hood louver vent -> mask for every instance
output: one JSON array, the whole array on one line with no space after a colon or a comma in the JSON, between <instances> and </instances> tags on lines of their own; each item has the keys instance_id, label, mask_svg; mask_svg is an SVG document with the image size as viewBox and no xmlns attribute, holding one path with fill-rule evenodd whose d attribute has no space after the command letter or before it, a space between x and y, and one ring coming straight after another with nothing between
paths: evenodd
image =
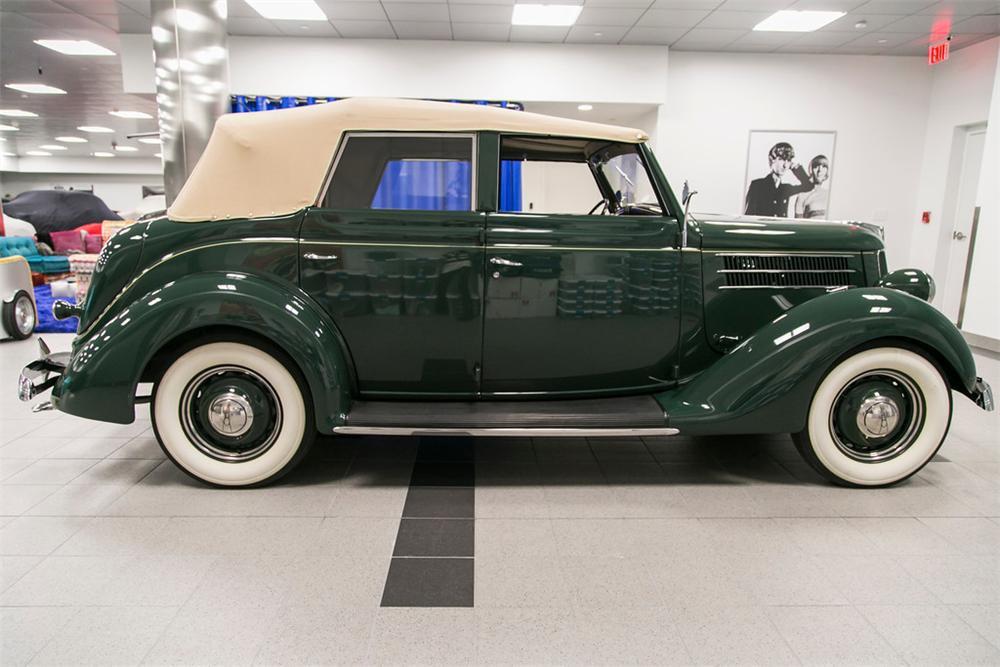
<instances>
[{"instance_id":1,"label":"hood louver vent","mask_svg":"<svg viewBox=\"0 0 1000 667\"><path fill-rule=\"evenodd\" d=\"M830 288L853 285L852 274L856 272L849 267L849 257L841 255L723 255L724 267L718 271L725 276L724 288L782 287L802 288Z\"/></svg>"}]
</instances>

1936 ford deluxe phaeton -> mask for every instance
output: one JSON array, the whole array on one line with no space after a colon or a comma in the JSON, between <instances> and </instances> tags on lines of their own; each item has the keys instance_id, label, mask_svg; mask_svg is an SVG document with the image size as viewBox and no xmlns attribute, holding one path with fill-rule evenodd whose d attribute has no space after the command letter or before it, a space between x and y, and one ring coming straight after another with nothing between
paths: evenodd
<instances>
[{"instance_id":1,"label":"1936 ford deluxe phaeton","mask_svg":"<svg viewBox=\"0 0 1000 667\"><path fill-rule=\"evenodd\" d=\"M489 107L417 101L349 99L325 105L221 118L201 160L166 216L133 225L115 236L101 255L85 304L57 304L56 315L81 317L71 354L46 355L23 370L18 393L26 400L52 386L52 406L71 414L119 423L132 422L136 402L150 400L155 433L168 457L194 477L223 486L253 485L273 480L296 464L319 433L585 435L792 433L805 459L832 480L861 487L892 484L914 474L933 456L948 432L954 390L991 410L993 395L976 373L971 351L952 323L928 304L934 284L916 269L888 273L879 229L862 224L685 215L640 131ZM547 178L548 201L536 197L525 211L517 191ZM562 187L570 174L583 174L585 183ZM153 383L151 396L136 396L140 383Z\"/></svg>"}]
</instances>

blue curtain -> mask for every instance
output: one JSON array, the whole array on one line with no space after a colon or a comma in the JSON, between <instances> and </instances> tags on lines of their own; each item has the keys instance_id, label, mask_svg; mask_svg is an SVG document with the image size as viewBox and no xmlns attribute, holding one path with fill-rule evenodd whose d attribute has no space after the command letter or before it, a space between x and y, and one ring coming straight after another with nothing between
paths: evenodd
<instances>
[{"instance_id":1,"label":"blue curtain","mask_svg":"<svg viewBox=\"0 0 1000 667\"><path fill-rule=\"evenodd\" d=\"M422 160L418 161L396 160L388 163L372 202L372 209L430 210L469 210L471 206L471 173L469 163L455 160Z\"/></svg>"},{"instance_id":2,"label":"blue curtain","mask_svg":"<svg viewBox=\"0 0 1000 667\"><path fill-rule=\"evenodd\" d=\"M499 212L514 212L522 210L522 193L521 162L512 160L501 160L500 169Z\"/></svg>"}]
</instances>

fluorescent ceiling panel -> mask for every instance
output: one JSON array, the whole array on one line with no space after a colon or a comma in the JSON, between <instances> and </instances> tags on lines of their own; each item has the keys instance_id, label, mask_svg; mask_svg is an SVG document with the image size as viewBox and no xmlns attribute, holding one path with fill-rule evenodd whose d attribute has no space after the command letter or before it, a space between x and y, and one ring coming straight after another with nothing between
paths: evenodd
<instances>
[{"instance_id":1,"label":"fluorescent ceiling panel","mask_svg":"<svg viewBox=\"0 0 1000 667\"><path fill-rule=\"evenodd\" d=\"M326 21L327 17L316 3L312 0L244 0L248 5L260 14L263 18L277 20L316 21Z\"/></svg>"},{"instance_id":2,"label":"fluorescent ceiling panel","mask_svg":"<svg viewBox=\"0 0 1000 667\"><path fill-rule=\"evenodd\" d=\"M0 109L0 116L15 117L38 117L35 113L18 109Z\"/></svg>"},{"instance_id":3,"label":"fluorescent ceiling panel","mask_svg":"<svg viewBox=\"0 0 1000 667\"><path fill-rule=\"evenodd\" d=\"M87 139L81 137L71 136L60 136L55 138L58 141L66 143L84 143L88 141Z\"/></svg>"},{"instance_id":4,"label":"fluorescent ceiling panel","mask_svg":"<svg viewBox=\"0 0 1000 667\"><path fill-rule=\"evenodd\" d=\"M109 114L117 117L131 119L150 119L153 117L145 112L137 111L110 111Z\"/></svg>"},{"instance_id":5,"label":"fluorescent ceiling panel","mask_svg":"<svg viewBox=\"0 0 1000 667\"><path fill-rule=\"evenodd\" d=\"M78 126L77 129L84 132L93 133L112 133L115 131L113 129L101 126Z\"/></svg>"},{"instance_id":6,"label":"fluorescent ceiling panel","mask_svg":"<svg viewBox=\"0 0 1000 667\"><path fill-rule=\"evenodd\" d=\"M114 154L109 152L95 152L94 151L93 156L98 157L114 157Z\"/></svg>"},{"instance_id":7,"label":"fluorescent ceiling panel","mask_svg":"<svg viewBox=\"0 0 1000 667\"><path fill-rule=\"evenodd\" d=\"M15 126L0 123L0 131L20 131L18 130L20 129Z\"/></svg>"},{"instance_id":8,"label":"fluorescent ceiling panel","mask_svg":"<svg viewBox=\"0 0 1000 667\"><path fill-rule=\"evenodd\" d=\"M160 139L156 137L143 137L138 139L139 142L149 144L159 145L162 143Z\"/></svg>"},{"instance_id":9,"label":"fluorescent ceiling panel","mask_svg":"<svg viewBox=\"0 0 1000 667\"><path fill-rule=\"evenodd\" d=\"M576 21L582 9L581 5L549 4L515 4L513 9L511 25L532 26L572 26Z\"/></svg>"},{"instance_id":10,"label":"fluorescent ceiling panel","mask_svg":"<svg viewBox=\"0 0 1000 667\"><path fill-rule=\"evenodd\" d=\"M34 43L57 52L69 55L100 56L112 56L116 55L113 51L87 40L63 40L41 39L39 40L34 40Z\"/></svg>"},{"instance_id":11,"label":"fluorescent ceiling panel","mask_svg":"<svg viewBox=\"0 0 1000 667\"><path fill-rule=\"evenodd\" d=\"M114 146L114 150L118 152L134 152L138 151L138 147L124 145Z\"/></svg>"},{"instance_id":12,"label":"fluorescent ceiling panel","mask_svg":"<svg viewBox=\"0 0 1000 667\"><path fill-rule=\"evenodd\" d=\"M43 84L33 83L11 83L4 87L30 94L66 94L65 90L55 87Z\"/></svg>"},{"instance_id":13,"label":"fluorescent ceiling panel","mask_svg":"<svg viewBox=\"0 0 1000 667\"><path fill-rule=\"evenodd\" d=\"M48 152L39 150L30 150L26 151L26 155L33 156L51 156L52 154Z\"/></svg>"},{"instance_id":14,"label":"fluorescent ceiling panel","mask_svg":"<svg viewBox=\"0 0 1000 667\"><path fill-rule=\"evenodd\" d=\"M757 31L794 32L811 32L819 29L837 19L845 15L845 12L837 11L808 11L782 10L776 12L756 25L752 30Z\"/></svg>"},{"instance_id":15,"label":"fluorescent ceiling panel","mask_svg":"<svg viewBox=\"0 0 1000 667\"><path fill-rule=\"evenodd\" d=\"M46 150L51 150L60 151L67 150L67 147L59 145L51 144L47 144L45 145L41 145L40 148Z\"/></svg>"}]
</instances>

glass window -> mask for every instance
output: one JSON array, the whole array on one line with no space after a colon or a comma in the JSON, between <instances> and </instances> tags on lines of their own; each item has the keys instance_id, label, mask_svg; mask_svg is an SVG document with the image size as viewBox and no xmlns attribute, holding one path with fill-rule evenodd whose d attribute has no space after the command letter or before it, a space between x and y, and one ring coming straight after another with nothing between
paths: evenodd
<instances>
[{"instance_id":1,"label":"glass window","mask_svg":"<svg viewBox=\"0 0 1000 667\"><path fill-rule=\"evenodd\" d=\"M611 157L604 162L599 163L601 171L615 193L622 207L626 208L636 206L659 206L656 195L647 173L637 152L632 151Z\"/></svg>"},{"instance_id":2,"label":"glass window","mask_svg":"<svg viewBox=\"0 0 1000 667\"><path fill-rule=\"evenodd\" d=\"M410 210L472 210L472 161L473 137L429 135L425 136L403 135L396 136L352 135L347 138L345 147L338 161L326 196L325 205L330 208L360 208Z\"/></svg>"}]
</instances>

